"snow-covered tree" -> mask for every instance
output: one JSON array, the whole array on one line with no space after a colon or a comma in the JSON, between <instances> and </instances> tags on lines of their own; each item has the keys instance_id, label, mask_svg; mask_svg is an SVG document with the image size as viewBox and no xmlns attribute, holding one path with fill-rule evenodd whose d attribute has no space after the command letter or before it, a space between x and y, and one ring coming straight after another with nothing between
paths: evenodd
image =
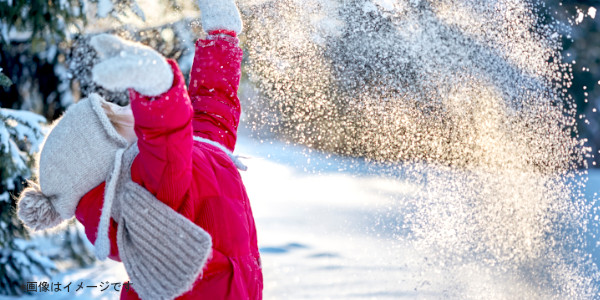
<instances>
[{"instance_id":1,"label":"snow-covered tree","mask_svg":"<svg viewBox=\"0 0 600 300\"><path fill-rule=\"evenodd\" d=\"M2 68L0 68L0 86L6 88L10 87L13 83L12 82L7 76L2 73Z\"/></svg>"},{"instance_id":2,"label":"snow-covered tree","mask_svg":"<svg viewBox=\"0 0 600 300\"><path fill-rule=\"evenodd\" d=\"M0 97L2 101L2 107L32 110L42 114L51 120L60 116L66 107L75 100L72 93L71 78L64 65L74 37L81 33L90 19L109 17L117 19L132 13L142 18L143 14L136 0L78 0L46 1L12 0L10 1L0 1L0 67L4 68L5 73L15 85L5 90L0 89Z\"/></svg>"},{"instance_id":3,"label":"snow-covered tree","mask_svg":"<svg viewBox=\"0 0 600 300\"><path fill-rule=\"evenodd\" d=\"M5 109L0 109L0 163L1 167L0 196L0 294L18 295L23 293L23 284L31 280L33 274L48 273L55 268L52 262L37 252L35 245L27 241L28 233L14 212L15 202L15 197L22 188L22 182L31 176L31 167L33 156L43 139L43 129L40 124L46 122L45 118L31 112Z\"/></svg>"}]
</instances>

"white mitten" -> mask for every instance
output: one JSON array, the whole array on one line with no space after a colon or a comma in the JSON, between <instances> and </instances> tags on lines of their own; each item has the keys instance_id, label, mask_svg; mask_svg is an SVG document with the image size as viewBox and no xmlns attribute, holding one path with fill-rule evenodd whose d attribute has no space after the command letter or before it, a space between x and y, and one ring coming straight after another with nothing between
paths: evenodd
<instances>
[{"instance_id":1,"label":"white mitten","mask_svg":"<svg viewBox=\"0 0 600 300\"><path fill-rule=\"evenodd\" d=\"M91 38L90 43L92 47L96 50L102 61L92 68L92 79L97 83L108 90L119 91L123 91L128 88L132 88L141 94L148 96L157 96L167 91L171 88L173 80L173 73L171 67L163 56L154 50L142 44L124 40L116 36L108 34L100 34Z\"/></svg>"},{"instance_id":2,"label":"white mitten","mask_svg":"<svg viewBox=\"0 0 600 300\"><path fill-rule=\"evenodd\" d=\"M208 32L215 30L230 30L240 34L243 26L240 14L234 0L198 0L198 5L201 11L202 17L202 26L205 31Z\"/></svg>"}]
</instances>

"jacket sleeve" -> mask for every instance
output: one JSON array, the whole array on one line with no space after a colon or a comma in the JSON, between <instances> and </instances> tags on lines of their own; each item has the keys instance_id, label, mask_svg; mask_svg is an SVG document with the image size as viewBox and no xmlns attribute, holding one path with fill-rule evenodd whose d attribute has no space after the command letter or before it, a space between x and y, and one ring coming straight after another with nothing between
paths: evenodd
<instances>
[{"instance_id":1,"label":"jacket sleeve","mask_svg":"<svg viewBox=\"0 0 600 300\"><path fill-rule=\"evenodd\" d=\"M238 46L238 39L233 31L218 30L209 32L209 37L205 40L200 39L196 43L195 55L190 77L189 94L191 98L194 111L193 124L194 135L209 139L219 143L233 152L235 146L240 115L241 111L239 99L237 95L241 74L241 64L243 53L242 49Z\"/></svg>"},{"instance_id":2,"label":"jacket sleeve","mask_svg":"<svg viewBox=\"0 0 600 300\"><path fill-rule=\"evenodd\" d=\"M92 190L82 197L77 207L75 214L76 218L84 227L86 236L91 243L95 244L104 198L105 183L103 183ZM116 234L118 225L115 220L111 218L109 226L110 253L108 258L121 262L118 251Z\"/></svg>"},{"instance_id":3,"label":"jacket sleeve","mask_svg":"<svg viewBox=\"0 0 600 300\"><path fill-rule=\"evenodd\" d=\"M147 189L161 201L177 211L190 187L192 176L192 148L193 144L191 119L192 115L192 106L185 85L185 81L176 63L172 60L167 60L173 69L174 77L172 87L167 92L155 97L149 97L130 90L131 107L135 120L134 129L138 138L139 153L134 160L131 170L132 180Z\"/></svg>"}]
</instances>

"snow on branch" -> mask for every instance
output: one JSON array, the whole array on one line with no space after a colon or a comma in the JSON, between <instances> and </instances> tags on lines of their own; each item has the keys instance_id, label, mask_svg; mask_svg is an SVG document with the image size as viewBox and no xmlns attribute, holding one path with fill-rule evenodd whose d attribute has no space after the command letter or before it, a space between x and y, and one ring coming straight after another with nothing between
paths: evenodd
<instances>
[{"instance_id":1,"label":"snow on branch","mask_svg":"<svg viewBox=\"0 0 600 300\"><path fill-rule=\"evenodd\" d=\"M0 109L0 118L3 122L0 129L0 140L5 152L7 152L6 143L4 142L7 138L1 135L8 133L11 136L19 141L26 141L30 143L31 147L29 153L32 154L37 151L44 137L44 130L41 125L42 124L48 122L43 116L27 111L7 109Z\"/></svg>"},{"instance_id":2,"label":"snow on branch","mask_svg":"<svg viewBox=\"0 0 600 300\"><path fill-rule=\"evenodd\" d=\"M33 154L38 151L40 144L43 142L45 130L41 125L47 122L45 118L32 112L8 109L0 109L0 164L2 167L2 183L9 189L14 188L14 180L20 176L26 178L31 175L30 168L30 164ZM5 197L0 196L3 200Z\"/></svg>"}]
</instances>

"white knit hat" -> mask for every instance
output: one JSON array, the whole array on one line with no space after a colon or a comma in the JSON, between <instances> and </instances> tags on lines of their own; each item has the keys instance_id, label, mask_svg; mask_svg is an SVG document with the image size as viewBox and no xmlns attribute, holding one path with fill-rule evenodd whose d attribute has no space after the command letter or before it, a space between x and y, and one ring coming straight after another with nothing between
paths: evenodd
<instances>
[{"instance_id":1,"label":"white knit hat","mask_svg":"<svg viewBox=\"0 0 600 300\"><path fill-rule=\"evenodd\" d=\"M18 202L18 215L27 227L36 230L52 228L64 221L73 218L80 199L88 192L106 180L113 168L116 151L127 147L128 143L123 137L119 135L102 108L103 99L97 94L92 94L88 97L70 106L65 115L58 120L43 144L39 160L38 183L33 182L31 186L23 191Z\"/></svg>"}]
</instances>

